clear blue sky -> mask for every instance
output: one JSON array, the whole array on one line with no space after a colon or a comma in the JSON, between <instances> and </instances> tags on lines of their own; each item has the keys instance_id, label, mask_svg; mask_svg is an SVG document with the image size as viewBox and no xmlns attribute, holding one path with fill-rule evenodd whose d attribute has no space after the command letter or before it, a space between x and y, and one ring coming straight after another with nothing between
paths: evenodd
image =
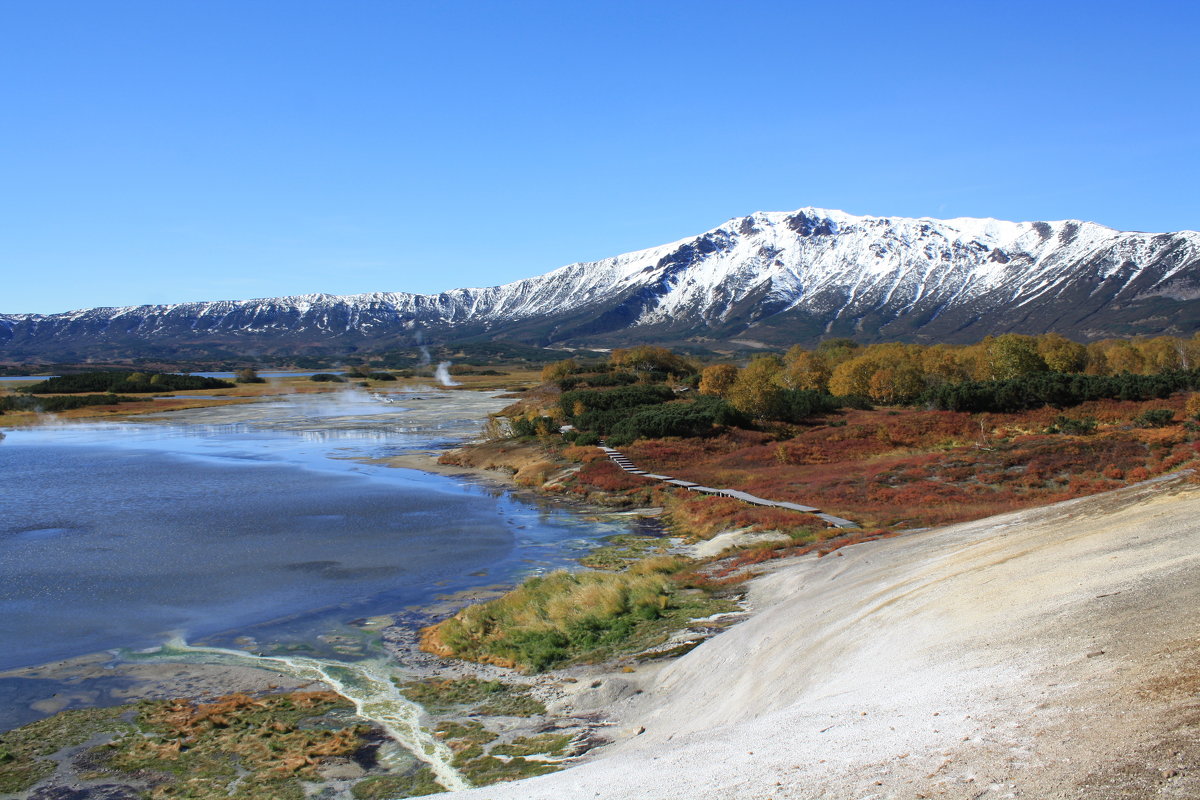
<instances>
[{"instance_id":1,"label":"clear blue sky","mask_svg":"<svg viewBox=\"0 0 1200 800\"><path fill-rule=\"evenodd\" d=\"M0 312L54 312L90 306L246 298L311 292L432 291L500 283L698 233L737 215L812 205L880 215L1093 220L1126 230L1200 229L1200 12L1193 2L662 2L307 0L0 0Z\"/></svg>"}]
</instances>

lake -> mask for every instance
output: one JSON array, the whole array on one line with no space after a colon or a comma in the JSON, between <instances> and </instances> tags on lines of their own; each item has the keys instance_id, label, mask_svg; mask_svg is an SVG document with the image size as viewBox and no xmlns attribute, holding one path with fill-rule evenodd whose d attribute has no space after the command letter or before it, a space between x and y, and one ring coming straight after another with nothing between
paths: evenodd
<instances>
[{"instance_id":1,"label":"lake","mask_svg":"<svg viewBox=\"0 0 1200 800\"><path fill-rule=\"evenodd\" d=\"M498 487L362 461L453 443L477 432L482 415L505 404L474 393L429 391L390 395L396 402L382 403L362 391L300 396L280 401L162 415L158 421L62 425L6 430L0 455L0 669L30 665L107 649L150 647L173 635L223 645L249 635L257 642L319 639L318 634L357 618L396 612L469 587L515 582L524 575L571 564L605 536L630 530L638 523L584 516L573 510L521 499Z\"/></svg>"}]
</instances>

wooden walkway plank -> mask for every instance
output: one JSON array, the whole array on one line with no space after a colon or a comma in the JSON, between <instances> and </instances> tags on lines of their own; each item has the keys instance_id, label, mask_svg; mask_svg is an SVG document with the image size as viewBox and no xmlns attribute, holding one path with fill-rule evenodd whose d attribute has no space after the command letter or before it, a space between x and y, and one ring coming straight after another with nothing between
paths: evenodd
<instances>
[{"instance_id":1,"label":"wooden walkway plank","mask_svg":"<svg viewBox=\"0 0 1200 800\"><path fill-rule=\"evenodd\" d=\"M615 464L628 474L634 474L700 493L725 496L755 505L780 508L805 513L811 513L835 527L842 528L859 528L853 521L822 512L818 508L797 503L770 500L737 490L708 487L692 482L663 475L654 474L636 468L632 461L618 450L608 447L602 443L599 447Z\"/></svg>"}]
</instances>

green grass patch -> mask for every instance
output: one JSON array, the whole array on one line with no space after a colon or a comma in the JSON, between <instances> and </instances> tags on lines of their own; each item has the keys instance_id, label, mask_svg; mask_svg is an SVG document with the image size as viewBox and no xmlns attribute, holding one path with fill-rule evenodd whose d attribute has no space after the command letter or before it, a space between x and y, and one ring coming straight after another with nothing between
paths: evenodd
<instances>
[{"instance_id":1,"label":"green grass patch","mask_svg":"<svg viewBox=\"0 0 1200 800\"><path fill-rule=\"evenodd\" d=\"M477 713L494 716L530 717L547 714L547 710L544 704L526 692L513 692L498 696L481 705L476 709Z\"/></svg>"},{"instance_id":2,"label":"green grass patch","mask_svg":"<svg viewBox=\"0 0 1200 800\"><path fill-rule=\"evenodd\" d=\"M498 695L511 691L511 685L495 680L491 681L468 677L468 678L439 680L435 679L398 684L403 694L432 712L445 710L462 705L474 705Z\"/></svg>"},{"instance_id":3,"label":"green grass patch","mask_svg":"<svg viewBox=\"0 0 1200 800\"><path fill-rule=\"evenodd\" d=\"M440 680L435 679L398 684L403 694L421 705L432 714L468 706L477 713L494 716L512 716L527 717L546 713L545 705L530 695L530 688L494 680L482 680L468 676L467 678Z\"/></svg>"},{"instance_id":4,"label":"green grass patch","mask_svg":"<svg viewBox=\"0 0 1200 800\"><path fill-rule=\"evenodd\" d=\"M332 712L344 713L353 707L343 698L330 692L299 692L255 697L236 693L204 704L185 700L141 702L135 721L138 735L127 735L97 749L103 774L155 773L168 779L154 786L146 796L151 799L184 798L191 800L239 799L304 800L303 782L319 780L318 767L326 758L354 756L365 744L362 736L369 729L363 725L340 723Z\"/></svg>"},{"instance_id":5,"label":"green grass patch","mask_svg":"<svg viewBox=\"0 0 1200 800\"><path fill-rule=\"evenodd\" d=\"M672 576L688 565L684 559L661 557L640 561L624 572L558 572L530 579L497 600L468 607L436 627L432 634L443 648L459 658L510 664L535 673L566 662L596 661L652 645L695 616L704 616L734 607L732 603L701 593L685 592Z\"/></svg>"},{"instance_id":6,"label":"green grass patch","mask_svg":"<svg viewBox=\"0 0 1200 800\"><path fill-rule=\"evenodd\" d=\"M608 544L593 550L579 561L583 566L597 570L618 571L626 569L634 563L651 556L664 554L670 548L670 542L667 538L634 534L618 534L605 539Z\"/></svg>"},{"instance_id":7,"label":"green grass patch","mask_svg":"<svg viewBox=\"0 0 1200 800\"><path fill-rule=\"evenodd\" d=\"M510 781L552 773L561 770L559 766L539 761L528 760L520 757L505 760L489 755L465 762L457 767L467 780L476 785L487 785L499 782Z\"/></svg>"},{"instance_id":8,"label":"green grass patch","mask_svg":"<svg viewBox=\"0 0 1200 800\"><path fill-rule=\"evenodd\" d=\"M443 739L455 754L451 764L459 769L468 762L484 755L486 745L496 740L500 735L486 728L481 722L471 720L464 723L452 721L443 722L434 730L437 737Z\"/></svg>"},{"instance_id":9,"label":"green grass patch","mask_svg":"<svg viewBox=\"0 0 1200 800\"><path fill-rule=\"evenodd\" d=\"M520 756L530 756L540 754L554 756L561 756L572 738L571 734L562 734L546 733L529 737L521 736L515 737L511 743L498 745L492 748L490 752L494 755L515 757Z\"/></svg>"},{"instance_id":10,"label":"green grass patch","mask_svg":"<svg viewBox=\"0 0 1200 800\"><path fill-rule=\"evenodd\" d=\"M496 744L501 735L476 719L454 719L442 721L434 729L434 735L448 746L453 754L451 763L471 784L484 785L544 774L559 770L559 765L528 757L534 756L563 756L572 738L571 733L550 733L528 736L518 736L508 743ZM381 789L379 794L366 794L371 788L367 787L354 797L372 798L384 796ZM492 693L502 697L504 693Z\"/></svg>"},{"instance_id":11,"label":"green grass patch","mask_svg":"<svg viewBox=\"0 0 1200 800\"><path fill-rule=\"evenodd\" d=\"M4 733L0 735L0 793L13 793L25 791L55 771L55 763L46 759L64 748L82 744L98 734L110 732L119 734L134 731L134 726L122 718L132 711L132 705L110 708L69 710Z\"/></svg>"},{"instance_id":12,"label":"green grass patch","mask_svg":"<svg viewBox=\"0 0 1200 800\"><path fill-rule=\"evenodd\" d=\"M424 766L407 775L392 775L368 777L355 784L351 790L351 796L357 800L391 800L395 798L406 798L424 796L446 792L445 788L439 783L429 767Z\"/></svg>"},{"instance_id":13,"label":"green grass patch","mask_svg":"<svg viewBox=\"0 0 1200 800\"><path fill-rule=\"evenodd\" d=\"M497 739L500 735L484 727L480 721L470 720L466 722L447 721L439 724L435 730L439 737L449 742L460 741L475 744L487 744Z\"/></svg>"}]
</instances>

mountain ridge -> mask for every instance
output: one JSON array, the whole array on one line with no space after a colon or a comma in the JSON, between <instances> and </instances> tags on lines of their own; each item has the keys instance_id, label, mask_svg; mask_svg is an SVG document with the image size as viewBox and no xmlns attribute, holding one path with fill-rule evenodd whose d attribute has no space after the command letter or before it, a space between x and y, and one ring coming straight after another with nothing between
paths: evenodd
<instances>
[{"instance_id":1,"label":"mountain ridge","mask_svg":"<svg viewBox=\"0 0 1200 800\"><path fill-rule=\"evenodd\" d=\"M791 212L759 212L735 218L696 236L600 260L568 264L544 274L496 286L454 289L434 294L375 292L339 296L321 293L272 298L80 309L58 314L0 314L0 354L8 357L97 355L125 350L258 349L270 352L372 350L411 346L419 334L440 341L506 339L545 346L607 346L635 340L697 343L752 339L774 344L815 341L823 337L847 335L866 340L965 341L1000 332L1038 333L1052 330L1081 339L1161 333L1188 334L1200 327L1200 232L1125 232L1082 220L1015 222L986 218L948 219L862 216L808 206Z\"/></svg>"}]
</instances>

